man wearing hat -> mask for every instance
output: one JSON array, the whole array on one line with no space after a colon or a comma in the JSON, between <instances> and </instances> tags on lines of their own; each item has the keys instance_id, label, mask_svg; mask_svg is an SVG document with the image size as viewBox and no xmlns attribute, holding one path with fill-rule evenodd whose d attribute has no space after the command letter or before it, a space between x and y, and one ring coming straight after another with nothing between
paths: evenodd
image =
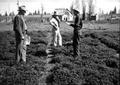
<instances>
[{"instance_id":1,"label":"man wearing hat","mask_svg":"<svg viewBox=\"0 0 120 85\"><path fill-rule=\"evenodd\" d=\"M25 6L20 6L18 12L18 13L15 17L13 21L13 29L15 33L16 43L16 55L15 55L17 63L21 61L22 60L24 62L26 62L26 45L24 43L25 35L27 31L27 27L25 21L24 20L24 16L26 12Z\"/></svg>"},{"instance_id":2,"label":"man wearing hat","mask_svg":"<svg viewBox=\"0 0 120 85\"><path fill-rule=\"evenodd\" d=\"M52 45L55 46L62 46L62 37L60 33L60 20L58 16L56 15L56 11L54 11L54 15L53 13L52 17L50 21L50 23L53 27L52 32L52 37L53 37L52 41Z\"/></svg>"},{"instance_id":3,"label":"man wearing hat","mask_svg":"<svg viewBox=\"0 0 120 85\"><path fill-rule=\"evenodd\" d=\"M75 57L79 56L80 52L79 54L80 47L79 49L80 38L82 34L81 35L82 24L83 26L82 21L82 19L80 17L79 11L78 11L74 9L73 8L74 17L75 15L74 24L71 24L72 27L74 27L73 42L74 58Z\"/></svg>"},{"instance_id":4,"label":"man wearing hat","mask_svg":"<svg viewBox=\"0 0 120 85\"><path fill-rule=\"evenodd\" d=\"M76 4L73 4L73 8L71 10L73 14L74 18L73 22L74 20L74 23L72 24L68 24L74 28L73 37L73 51L74 55L73 55L75 59L78 55L79 57L80 52L79 54L80 47L79 49L80 38L82 34L81 30L82 28L82 24L83 26L82 20L80 16L80 11L81 11L79 7L80 6L78 1L77 0Z\"/></svg>"}]
</instances>

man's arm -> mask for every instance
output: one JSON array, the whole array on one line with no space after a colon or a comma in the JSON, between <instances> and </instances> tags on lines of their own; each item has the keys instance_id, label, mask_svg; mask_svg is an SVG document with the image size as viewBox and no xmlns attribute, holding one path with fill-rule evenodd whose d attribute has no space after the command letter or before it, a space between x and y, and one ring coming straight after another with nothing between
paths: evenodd
<instances>
[{"instance_id":1,"label":"man's arm","mask_svg":"<svg viewBox=\"0 0 120 85\"><path fill-rule=\"evenodd\" d=\"M52 20L51 18L50 23L57 31L57 27L58 27L53 19Z\"/></svg>"},{"instance_id":2,"label":"man's arm","mask_svg":"<svg viewBox=\"0 0 120 85\"><path fill-rule=\"evenodd\" d=\"M75 25L71 23L67 22L65 23L68 24L70 26L74 27Z\"/></svg>"},{"instance_id":3,"label":"man's arm","mask_svg":"<svg viewBox=\"0 0 120 85\"><path fill-rule=\"evenodd\" d=\"M79 15L78 17L77 15L75 22L75 26L82 28L83 25L82 20Z\"/></svg>"},{"instance_id":4,"label":"man's arm","mask_svg":"<svg viewBox=\"0 0 120 85\"><path fill-rule=\"evenodd\" d=\"M80 23L81 29L83 27L83 23L81 17L80 19Z\"/></svg>"},{"instance_id":5,"label":"man's arm","mask_svg":"<svg viewBox=\"0 0 120 85\"><path fill-rule=\"evenodd\" d=\"M25 22L24 18L22 18L23 27L23 31L24 33L22 34L27 34L27 26Z\"/></svg>"},{"instance_id":6,"label":"man's arm","mask_svg":"<svg viewBox=\"0 0 120 85\"><path fill-rule=\"evenodd\" d=\"M59 17L57 15L56 19L57 18L59 22L61 21Z\"/></svg>"},{"instance_id":7,"label":"man's arm","mask_svg":"<svg viewBox=\"0 0 120 85\"><path fill-rule=\"evenodd\" d=\"M27 30L27 26L24 19L23 20L23 29L26 30Z\"/></svg>"},{"instance_id":8,"label":"man's arm","mask_svg":"<svg viewBox=\"0 0 120 85\"><path fill-rule=\"evenodd\" d=\"M20 17L16 16L15 19L14 25L15 24L14 30L18 32L20 34L21 38L24 38L22 31L21 24Z\"/></svg>"}]
</instances>

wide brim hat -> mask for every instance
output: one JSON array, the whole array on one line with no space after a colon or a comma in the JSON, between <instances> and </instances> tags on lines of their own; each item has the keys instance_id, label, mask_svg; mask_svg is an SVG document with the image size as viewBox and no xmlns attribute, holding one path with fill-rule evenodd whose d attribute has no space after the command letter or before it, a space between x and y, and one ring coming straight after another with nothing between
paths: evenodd
<instances>
[{"instance_id":1,"label":"wide brim hat","mask_svg":"<svg viewBox=\"0 0 120 85\"><path fill-rule=\"evenodd\" d=\"M19 5L18 11L25 11L26 13L27 9L26 11L26 6L24 5L20 6Z\"/></svg>"},{"instance_id":2,"label":"wide brim hat","mask_svg":"<svg viewBox=\"0 0 120 85\"><path fill-rule=\"evenodd\" d=\"M79 13L79 10L73 9L71 10L74 11L78 13Z\"/></svg>"},{"instance_id":3,"label":"wide brim hat","mask_svg":"<svg viewBox=\"0 0 120 85\"><path fill-rule=\"evenodd\" d=\"M55 9L52 13L53 17L55 15L58 15L57 11Z\"/></svg>"},{"instance_id":4,"label":"wide brim hat","mask_svg":"<svg viewBox=\"0 0 120 85\"><path fill-rule=\"evenodd\" d=\"M81 0L73 0L72 5L72 11L75 11L79 13L82 13L82 2L79 1Z\"/></svg>"}]
</instances>

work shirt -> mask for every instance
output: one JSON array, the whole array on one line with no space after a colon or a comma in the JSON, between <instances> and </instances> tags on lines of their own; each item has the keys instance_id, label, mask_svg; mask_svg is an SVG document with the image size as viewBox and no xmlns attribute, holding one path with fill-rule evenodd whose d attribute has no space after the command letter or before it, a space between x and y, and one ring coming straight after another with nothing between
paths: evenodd
<instances>
[{"instance_id":1,"label":"work shirt","mask_svg":"<svg viewBox=\"0 0 120 85\"><path fill-rule=\"evenodd\" d=\"M50 20L50 24L53 26L54 30L59 30L59 24L58 20L55 19L57 18L53 18Z\"/></svg>"},{"instance_id":2,"label":"work shirt","mask_svg":"<svg viewBox=\"0 0 120 85\"><path fill-rule=\"evenodd\" d=\"M75 23L70 25L75 28L73 29L76 30L80 30L82 28L83 24L82 23L82 18L81 20L80 15L76 15L74 22Z\"/></svg>"},{"instance_id":3,"label":"work shirt","mask_svg":"<svg viewBox=\"0 0 120 85\"><path fill-rule=\"evenodd\" d=\"M14 31L19 34L20 38L21 37L25 34L25 30L27 30L27 27L23 18L23 15L16 15L13 22L14 23L13 28Z\"/></svg>"}]
</instances>

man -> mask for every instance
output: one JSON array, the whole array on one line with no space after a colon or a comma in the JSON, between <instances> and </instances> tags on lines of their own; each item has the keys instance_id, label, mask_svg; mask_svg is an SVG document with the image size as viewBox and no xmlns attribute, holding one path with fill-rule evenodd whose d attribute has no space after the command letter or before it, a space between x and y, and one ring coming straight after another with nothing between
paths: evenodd
<instances>
[{"instance_id":1,"label":"man","mask_svg":"<svg viewBox=\"0 0 120 85\"><path fill-rule=\"evenodd\" d=\"M26 45L24 41L25 41L25 36L27 29L27 27L24 20L24 16L26 12L25 6L20 6L18 12L18 13L15 17L13 21L13 29L15 33L16 43L16 59L17 63L21 61L22 60L24 62L26 62Z\"/></svg>"},{"instance_id":2,"label":"man","mask_svg":"<svg viewBox=\"0 0 120 85\"><path fill-rule=\"evenodd\" d=\"M73 19L74 23L73 24L69 24L68 22L68 24L74 28L74 30L73 34L74 32L73 37L73 51L74 55L73 55L75 59L78 55L79 56L80 53L79 52L80 47L79 49L80 37L82 36L82 32L81 31L83 23L82 24L82 19L80 18L80 14L78 10L76 9L72 9L72 12L74 16L74 21Z\"/></svg>"},{"instance_id":3,"label":"man","mask_svg":"<svg viewBox=\"0 0 120 85\"><path fill-rule=\"evenodd\" d=\"M50 23L53 27L52 32L52 38L53 36L52 42L53 46L62 46L62 38L60 32L60 20L58 16L57 17L56 13L55 11L53 15L52 16L52 20L51 18Z\"/></svg>"},{"instance_id":4,"label":"man","mask_svg":"<svg viewBox=\"0 0 120 85\"><path fill-rule=\"evenodd\" d=\"M79 51L80 47L79 49L80 38L82 34L81 30L82 28L83 23L82 25L82 19L80 17L79 11L78 11L74 9L73 8L73 12L75 17L74 24L71 24L72 27L74 27L74 32L73 39L73 43L74 57L80 56L78 55L80 54Z\"/></svg>"}]
</instances>

